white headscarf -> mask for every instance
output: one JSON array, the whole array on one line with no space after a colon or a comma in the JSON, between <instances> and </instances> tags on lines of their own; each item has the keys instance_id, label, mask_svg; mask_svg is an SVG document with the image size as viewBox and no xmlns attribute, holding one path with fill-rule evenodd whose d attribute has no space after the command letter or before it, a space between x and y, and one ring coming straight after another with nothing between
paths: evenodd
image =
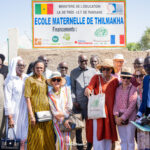
<instances>
[{"instance_id":1,"label":"white headscarf","mask_svg":"<svg viewBox=\"0 0 150 150\"><path fill-rule=\"evenodd\" d=\"M19 56L14 58L13 58L10 63L9 66L9 71L5 80L5 85L8 84L9 81L12 77L17 76L16 71L17 62L20 60L24 60Z\"/></svg>"}]
</instances>

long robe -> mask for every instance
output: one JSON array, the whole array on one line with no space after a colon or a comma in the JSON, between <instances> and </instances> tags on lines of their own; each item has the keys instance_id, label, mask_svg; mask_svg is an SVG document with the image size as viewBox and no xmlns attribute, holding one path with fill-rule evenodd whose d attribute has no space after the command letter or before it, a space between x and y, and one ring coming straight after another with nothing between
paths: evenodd
<instances>
[{"instance_id":1,"label":"long robe","mask_svg":"<svg viewBox=\"0 0 150 150\"><path fill-rule=\"evenodd\" d=\"M99 92L99 76L101 76L100 77L102 88L103 93L105 93L105 104L106 118L103 118L97 119L97 138L99 141L105 139L115 141L117 140L117 136L116 127L113 114L113 109L115 97L116 88L117 88L119 83L117 78L112 77L110 81L105 83L101 75L97 75L95 75L91 80L88 87L91 91L92 90L94 89L94 93L96 96ZM93 143L93 121L91 118L90 120L86 120L86 131L87 141L91 143Z\"/></svg>"},{"instance_id":2,"label":"long robe","mask_svg":"<svg viewBox=\"0 0 150 150\"><path fill-rule=\"evenodd\" d=\"M22 140L26 140L27 139L28 125L28 114L26 102L24 95L24 86L25 80L27 76L26 74L23 74L23 78L21 79L20 77L16 76L11 77L8 83L8 84L5 85L5 100L4 104L5 110L5 114L6 116L11 115L13 116L14 124L14 129L16 136L16 138L18 138Z\"/></svg>"}]
</instances>

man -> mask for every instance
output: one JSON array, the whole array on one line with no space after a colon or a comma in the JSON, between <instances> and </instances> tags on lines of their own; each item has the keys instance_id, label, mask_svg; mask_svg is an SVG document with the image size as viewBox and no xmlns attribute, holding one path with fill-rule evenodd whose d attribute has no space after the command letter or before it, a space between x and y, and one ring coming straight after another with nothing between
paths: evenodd
<instances>
[{"instance_id":1,"label":"man","mask_svg":"<svg viewBox=\"0 0 150 150\"><path fill-rule=\"evenodd\" d=\"M99 69L98 71L96 68L96 67L99 63L99 59L97 55L92 55L90 59L90 63L92 68L96 69L96 71L98 72L96 73L100 73Z\"/></svg>"},{"instance_id":2,"label":"man","mask_svg":"<svg viewBox=\"0 0 150 150\"><path fill-rule=\"evenodd\" d=\"M70 77L71 79L71 84L72 98L74 106L74 112L82 114L82 118L85 119L87 118L87 108L88 98L84 95L84 91L85 89L88 85L92 77L96 74L96 70L87 66L87 62L88 62L87 56L83 55L79 55L78 60L78 62L79 66L71 71ZM79 144L82 144L79 146L78 144L77 148L79 150L83 150L82 141L82 129L78 129L80 130L76 130L76 142ZM88 143L87 148L87 150L90 150L92 148L92 144L90 143Z\"/></svg>"},{"instance_id":3,"label":"man","mask_svg":"<svg viewBox=\"0 0 150 150\"><path fill-rule=\"evenodd\" d=\"M143 58L136 58L134 61L133 66L134 64L134 70L136 70L142 68L143 68L144 60ZM136 87L140 84L137 82L135 77L132 77L131 79L131 83Z\"/></svg>"},{"instance_id":4,"label":"man","mask_svg":"<svg viewBox=\"0 0 150 150\"><path fill-rule=\"evenodd\" d=\"M116 54L113 59L114 71L114 77L118 78L119 82L121 82L121 80L120 76L122 67L124 63L124 56L121 54Z\"/></svg>"},{"instance_id":5,"label":"man","mask_svg":"<svg viewBox=\"0 0 150 150\"><path fill-rule=\"evenodd\" d=\"M150 56L149 56L145 58L144 63L144 68L147 74L144 78L143 83L143 87L142 102L140 108L137 114L138 117L142 117L143 114L147 115L145 116L150 116L149 113L150 115Z\"/></svg>"},{"instance_id":6,"label":"man","mask_svg":"<svg viewBox=\"0 0 150 150\"><path fill-rule=\"evenodd\" d=\"M1 74L4 76L4 80L5 79L8 73L8 66L4 65L5 57L3 54L0 54L0 74Z\"/></svg>"},{"instance_id":7,"label":"man","mask_svg":"<svg viewBox=\"0 0 150 150\"><path fill-rule=\"evenodd\" d=\"M61 74L61 76L65 78L66 80L66 84L64 85L69 86L71 86L70 76L68 74L67 76L68 68L68 64L66 62L63 62L59 63L57 68L58 70Z\"/></svg>"},{"instance_id":8,"label":"man","mask_svg":"<svg viewBox=\"0 0 150 150\"><path fill-rule=\"evenodd\" d=\"M44 74L43 74L46 79L47 79L51 76L52 72L52 71L47 68L48 66L48 62L50 61L46 58L47 57L42 55L38 57L38 60L42 60L45 64L45 70Z\"/></svg>"}]
</instances>

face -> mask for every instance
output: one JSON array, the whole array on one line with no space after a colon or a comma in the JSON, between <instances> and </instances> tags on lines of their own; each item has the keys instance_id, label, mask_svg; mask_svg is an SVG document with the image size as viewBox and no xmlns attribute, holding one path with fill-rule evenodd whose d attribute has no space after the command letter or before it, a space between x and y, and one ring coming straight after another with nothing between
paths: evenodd
<instances>
[{"instance_id":1,"label":"face","mask_svg":"<svg viewBox=\"0 0 150 150\"><path fill-rule=\"evenodd\" d=\"M134 66L135 71L137 69L142 69L143 67L143 59L138 58L136 59L135 60L133 64Z\"/></svg>"},{"instance_id":2,"label":"face","mask_svg":"<svg viewBox=\"0 0 150 150\"><path fill-rule=\"evenodd\" d=\"M0 68L2 68L3 62L2 64L2 59L0 57Z\"/></svg>"},{"instance_id":3,"label":"face","mask_svg":"<svg viewBox=\"0 0 150 150\"><path fill-rule=\"evenodd\" d=\"M140 71L136 71L134 77L135 77L137 82L140 84L143 82L144 76Z\"/></svg>"},{"instance_id":4,"label":"face","mask_svg":"<svg viewBox=\"0 0 150 150\"><path fill-rule=\"evenodd\" d=\"M145 58L144 63L144 68L147 74L150 75L150 57L146 57L148 58Z\"/></svg>"},{"instance_id":5,"label":"face","mask_svg":"<svg viewBox=\"0 0 150 150\"><path fill-rule=\"evenodd\" d=\"M41 76L43 74L44 70L44 64L41 62L40 62L36 64L34 68L34 71L37 76Z\"/></svg>"},{"instance_id":6,"label":"face","mask_svg":"<svg viewBox=\"0 0 150 150\"><path fill-rule=\"evenodd\" d=\"M123 87L124 86L128 86L130 83L131 77L122 76L121 78L122 82Z\"/></svg>"},{"instance_id":7,"label":"face","mask_svg":"<svg viewBox=\"0 0 150 150\"><path fill-rule=\"evenodd\" d=\"M96 57L92 57L90 61L91 67L96 69L96 67L98 63L98 59Z\"/></svg>"},{"instance_id":8,"label":"face","mask_svg":"<svg viewBox=\"0 0 150 150\"><path fill-rule=\"evenodd\" d=\"M122 66L123 66L124 60L120 59L115 59L114 61L113 59L114 67L114 68L118 68L116 69L121 70Z\"/></svg>"},{"instance_id":9,"label":"face","mask_svg":"<svg viewBox=\"0 0 150 150\"><path fill-rule=\"evenodd\" d=\"M51 79L51 83L54 89L57 89L61 87L61 78L57 77Z\"/></svg>"},{"instance_id":10,"label":"face","mask_svg":"<svg viewBox=\"0 0 150 150\"><path fill-rule=\"evenodd\" d=\"M67 73L68 69L68 65L65 63L60 63L59 66L60 71L61 75L61 76L65 76Z\"/></svg>"},{"instance_id":11,"label":"face","mask_svg":"<svg viewBox=\"0 0 150 150\"><path fill-rule=\"evenodd\" d=\"M16 70L16 74L19 76L21 76L23 73L25 69L26 65L25 65L23 60L19 60L17 63Z\"/></svg>"},{"instance_id":12,"label":"face","mask_svg":"<svg viewBox=\"0 0 150 150\"><path fill-rule=\"evenodd\" d=\"M112 70L113 69L109 67L105 67L105 66L101 68L102 74L103 72L104 77L109 77L111 74Z\"/></svg>"},{"instance_id":13,"label":"face","mask_svg":"<svg viewBox=\"0 0 150 150\"><path fill-rule=\"evenodd\" d=\"M86 56L80 56L78 61L79 65L82 69L86 69L87 68L87 64L88 60Z\"/></svg>"},{"instance_id":14,"label":"face","mask_svg":"<svg viewBox=\"0 0 150 150\"><path fill-rule=\"evenodd\" d=\"M42 59L43 62L44 60L45 66L46 68L48 65L49 60L44 56Z\"/></svg>"}]
</instances>

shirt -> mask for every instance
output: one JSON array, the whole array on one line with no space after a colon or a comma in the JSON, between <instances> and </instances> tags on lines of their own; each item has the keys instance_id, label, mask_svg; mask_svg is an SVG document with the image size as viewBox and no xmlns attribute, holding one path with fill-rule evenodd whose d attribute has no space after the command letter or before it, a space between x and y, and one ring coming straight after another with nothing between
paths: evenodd
<instances>
[{"instance_id":1,"label":"shirt","mask_svg":"<svg viewBox=\"0 0 150 150\"><path fill-rule=\"evenodd\" d=\"M150 83L149 81L149 86L148 93L147 106L149 109L150 107Z\"/></svg>"},{"instance_id":2,"label":"shirt","mask_svg":"<svg viewBox=\"0 0 150 150\"><path fill-rule=\"evenodd\" d=\"M114 107L113 114L117 116L119 116L119 113L123 113L123 115L121 117L124 121L128 119L130 120L134 120L136 115L136 108L137 96L137 92L136 87L135 87L130 84L126 90L123 90L122 85L122 83L117 89L116 94Z\"/></svg>"},{"instance_id":3,"label":"shirt","mask_svg":"<svg viewBox=\"0 0 150 150\"><path fill-rule=\"evenodd\" d=\"M84 94L85 89L88 85L92 77L96 74L96 70L92 68L88 67L84 70L79 67L76 68L72 70L70 75L71 81L71 88L72 98L73 102L87 102L88 99L87 98Z\"/></svg>"},{"instance_id":4,"label":"shirt","mask_svg":"<svg viewBox=\"0 0 150 150\"><path fill-rule=\"evenodd\" d=\"M8 73L8 66L4 65L2 65L2 68L0 70L0 75L1 73L4 77L4 79L5 79Z\"/></svg>"}]
</instances>

